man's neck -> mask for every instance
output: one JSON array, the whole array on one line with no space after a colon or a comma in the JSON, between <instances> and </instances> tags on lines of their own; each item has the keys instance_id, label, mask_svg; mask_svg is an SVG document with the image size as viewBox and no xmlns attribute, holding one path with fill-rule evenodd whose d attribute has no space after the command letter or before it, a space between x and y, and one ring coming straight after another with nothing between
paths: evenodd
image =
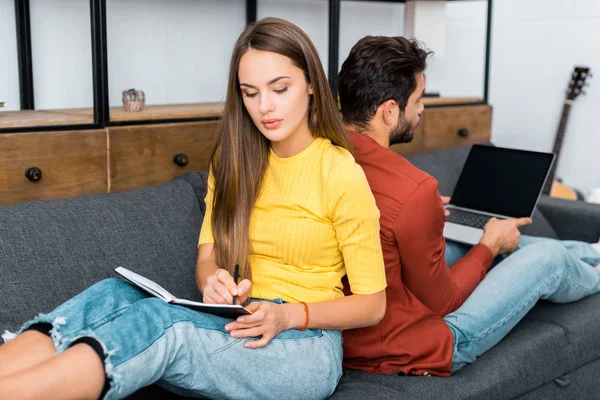
<instances>
[{"instance_id":1,"label":"man's neck","mask_svg":"<svg viewBox=\"0 0 600 400\"><path fill-rule=\"evenodd\" d=\"M384 132L373 127L369 125L366 129L362 129L356 126L352 125L346 125L346 128L369 137L371 138L381 146L385 148L390 148L389 137L389 133Z\"/></svg>"}]
</instances>

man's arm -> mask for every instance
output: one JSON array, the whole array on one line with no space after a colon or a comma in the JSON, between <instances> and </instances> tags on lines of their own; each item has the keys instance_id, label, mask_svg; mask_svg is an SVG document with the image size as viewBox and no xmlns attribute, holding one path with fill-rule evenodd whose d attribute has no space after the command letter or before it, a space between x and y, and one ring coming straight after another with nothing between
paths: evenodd
<instances>
[{"instance_id":1,"label":"man's arm","mask_svg":"<svg viewBox=\"0 0 600 400\"><path fill-rule=\"evenodd\" d=\"M402 277L408 289L425 305L433 311L443 316L457 309L468 297L483 278L491 266L494 257L489 248L483 244L476 245L461 259L448 269L445 259L445 240L443 236L443 229L445 221L445 212L435 179L431 178L422 182L407 200L399 212L394 223L394 232L402 265Z\"/></svg>"}]
</instances>

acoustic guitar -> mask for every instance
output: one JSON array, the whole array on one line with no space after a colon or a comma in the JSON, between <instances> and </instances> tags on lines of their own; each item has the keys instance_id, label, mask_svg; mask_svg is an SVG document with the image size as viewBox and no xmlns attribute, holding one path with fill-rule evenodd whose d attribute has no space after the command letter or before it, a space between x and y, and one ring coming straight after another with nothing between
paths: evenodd
<instances>
[{"instance_id":1,"label":"acoustic guitar","mask_svg":"<svg viewBox=\"0 0 600 400\"><path fill-rule=\"evenodd\" d=\"M556 178L556 172L560 154L564 140L567 122L572 104L581 94L585 94L583 88L586 84L586 80L591 76L589 67L576 66L573 71L564 103L561 117L554 142L553 151L556 155L556 159L551 169L543 189L543 193L552 197L574 200L583 200L583 195L570 187L562 183L561 180Z\"/></svg>"}]
</instances>

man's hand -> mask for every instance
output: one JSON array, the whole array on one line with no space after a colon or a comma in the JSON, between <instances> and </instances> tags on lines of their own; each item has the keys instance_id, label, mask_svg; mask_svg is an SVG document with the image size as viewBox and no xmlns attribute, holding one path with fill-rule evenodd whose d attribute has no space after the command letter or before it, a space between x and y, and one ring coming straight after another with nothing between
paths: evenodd
<instances>
[{"instance_id":1,"label":"man's hand","mask_svg":"<svg viewBox=\"0 0 600 400\"><path fill-rule=\"evenodd\" d=\"M485 244L490 250L494 257L500 254L511 252L515 249L519 242L520 234L519 227L531 224L532 222L531 218L527 218L500 220L496 218L491 218L484 228L484 234L479 243Z\"/></svg>"},{"instance_id":2,"label":"man's hand","mask_svg":"<svg viewBox=\"0 0 600 400\"><path fill-rule=\"evenodd\" d=\"M441 196L442 201L444 205L446 205L450 203L451 199L451 197L447 196ZM447 216L451 213L450 212L446 207L445 209L445 216Z\"/></svg>"},{"instance_id":3,"label":"man's hand","mask_svg":"<svg viewBox=\"0 0 600 400\"><path fill-rule=\"evenodd\" d=\"M270 302L260 302L256 301L249 304L246 308L254 314L238 317L236 321L229 323L225 326L225 330L230 332L230 335L235 338L239 338L260 337L260 339L247 341L244 346L247 348L258 348L266 346L274 337L284 330L288 329L288 325L290 317L286 305L277 304Z\"/></svg>"},{"instance_id":4,"label":"man's hand","mask_svg":"<svg viewBox=\"0 0 600 400\"><path fill-rule=\"evenodd\" d=\"M243 304L249 296L251 286L251 282L247 279L243 280L236 285L233 278L227 270L219 269L207 279L207 283L203 291L203 302L211 304L232 304L233 300L233 296L238 296L236 303Z\"/></svg>"}]
</instances>

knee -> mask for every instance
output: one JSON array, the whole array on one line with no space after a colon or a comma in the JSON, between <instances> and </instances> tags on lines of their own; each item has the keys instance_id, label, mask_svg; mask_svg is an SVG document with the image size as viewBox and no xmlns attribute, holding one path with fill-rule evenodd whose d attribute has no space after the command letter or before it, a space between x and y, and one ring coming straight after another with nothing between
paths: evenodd
<instances>
[{"instance_id":1,"label":"knee","mask_svg":"<svg viewBox=\"0 0 600 400\"><path fill-rule=\"evenodd\" d=\"M532 259L531 266L539 268L543 270L551 269L554 273L558 272L558 268L565 265L565 261L569 256L569 252L560 242L552 241L546 241L529 245L521 250L520 252L526 253L522 255Z\"/></svg>"},{"instance_id":2,"label":"knee","mask_svg":"<svg viewBox=\"0 0 600 400\"><path fill-rule=\"evenodd\" d=\"M172 318L169 307L172 307L163 300L155 297L150 297L138 301L132 305L132 311L145 320L151 321L155 324L163 324L165 327L171 325Z\"/></svg>"},{"instance_id":3,"label":"knee","mask_svg":"<svg viewBox=\"0 0 600 400\"><path fill-rule=\"evenodd\" d=\"M104 292L107 294L111 294L123 290L127 290L133 286L124 281L120 279L116 278L108 278L103 280L102 280L91 287L93 287L97 289L102 292Z\"/></svg>"},{"instance_id":4,"label":"knee","mask_svg":"<svg viewBox=\"0 0 600 400\"><path fill-rule=\"evenodd\" d=\"M169 307L169 304L163 300L156 297L149 297L141 300L137 303L137 307L141 310L146 311L152 311L156 312L158 310Z\"/></svg>"},{"instance_id":5,"label":"knee","mask_svg":"<svg viewBox=\"0 0 600 400\"><path fill-rule=\"evenodd\" d=\"M98 282L99 285L103 285L106 288L115 288L122 287L127 285L129 284L120 279L116 278L108 278Z\"/></svg>"},{"instance_id":6,"label":"knee","mask_svg":"<svg viewBox=\"0 0 600 400\"><path fill-rule=\"evenodd\" d=\"M146 297L146 294L135 286L117 278L110 278L100 281L89 289L92 291L91 295L104 298L109 302L114 302L117 304L131 304Z\"/></svg>"}]
</instances>

